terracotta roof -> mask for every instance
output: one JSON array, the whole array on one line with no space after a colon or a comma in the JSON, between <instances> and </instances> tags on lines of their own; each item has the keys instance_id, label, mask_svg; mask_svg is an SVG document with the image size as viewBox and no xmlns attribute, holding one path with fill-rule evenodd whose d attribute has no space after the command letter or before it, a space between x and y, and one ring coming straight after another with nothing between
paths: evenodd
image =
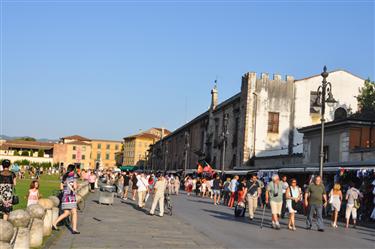
<instances>
[{"instance_id":1,"label":"terracotta roof","mask_svg":"<svg viewBox=\"0 0 375 249\"><path fill-rule=\"evenodd\" d=\"M165 129L161 128L157 128L153 127L152 129L155 129L159 131L165 130L164 131L165 134L169 134L172 132L170 131L169 130L164 128Z\"/></svg>"},{"instance_id":2,"label":"terracotta roof","mask_svg":"<svg viewBox=\"0 0 375 249\"><path fill-rule=\"evenodd\" d=\"M43 142L33 141L12 140L11 140L7 140L2 146L2 148L17 148L36 149L41 149L48 150L53 148L54 144L54 143Z\"/></svg>"},{"instance_id":3,"label":"terracotta roof","mask_svg":"<svg viewBox=\"0 0 375 249\"><path fill-rule=\"evenodd\" d=\"M156 135L149 133L139 133L141 134L137 134L130 136L126 137L123 139L127 139L142 138L158 139L160 139L160 137Z\"/></svg>"},{"instance_id":4,"label":"terracotta roof","mask_svg":"<svg viewBox=\"0 0 375 249\"><path fill-rule=\"evenodd\" d=\"M71 136L63 137L63 139L75 140L82 141L91 141L91 139L83 137L79 135L73 135Z\"/></svg>"},{"instance_id":5,"label":"terracotta roof","mask_svg":"<svg viewBox=\"0 0 375 249\"><path fill-rule=\"evenodd\" d=\"M69 142L65 144L79 145L90 145L90 143L88 143L81 141L71 141L73 142Z\"/></svg>"}]
</instances>

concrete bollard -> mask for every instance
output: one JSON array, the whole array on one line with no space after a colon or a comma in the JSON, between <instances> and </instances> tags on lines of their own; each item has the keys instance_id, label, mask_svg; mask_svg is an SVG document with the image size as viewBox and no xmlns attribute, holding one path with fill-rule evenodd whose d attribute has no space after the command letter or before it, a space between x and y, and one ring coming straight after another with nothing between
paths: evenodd
<instances>
[{"instance_id":1,"label":"concrete bollard","mask_svg":"<svg viewBox=\"0 0 375 249\"><path fill-rule=\"evenodd\" d=\"M41 205L37 204L34 204L27 207L27 211L30 215L33 220L32 219L32 224L30 230L30 247L38 247L42 246L43 240L43 226L44 224L43 219L45 214L45 210Z\"/></svg>"},{"instance_id":2,"label":"concrete bollard","mask_svg":"<svg viewBox=\"0 0 375 249\"><path fill-rule=\"evenodd\" d=\"M14 247L14 249L26 249L30 248L30 234L28 226L30 222L31 217L30 217L29 213L23 210L16 210L11 212L9 216L9 220L13 225L17 231L17 236L15 240Z\"/></svg>"},{"instance_id":3,"label":"concrete bollard","mask_svg":"<svg viewBox=\"0 0 375 249\"><path fill-rule=\"evenodd\" d=\"M58 207L60 203L59 197L58 199L56 196L51 196L47 198L49 199L53 202L52 215L52 222L53 222L58 219L59 213L59 209Z\"/></svg>"},{"instance_id":4,"label":"concrete bollard","mask_svg":"<svg viewBox=\"0 0 375 249\"><path fill-rule=\"evenodd\" d=\"M10 242L13 236L14 232L14 228L12 224L8 221L2 220L1 218L0 223L0 248L2 249L6 249L11 248Z\"/></svg>"},{"instance_id":5,"label":"concrete bollard","mask_svg":"<svg viewBox=\"0 0 375 249\"><path fill-rule=\"evenodd\" d=\"M43 236L49 236L52 232L52 209L54 205L53 204L52 200L45 198L41 198L43 199L39 199L38 204L42 206L45 210L45 215L43 221L44 225L43 226Z\"/></svg>"}]
</instances>

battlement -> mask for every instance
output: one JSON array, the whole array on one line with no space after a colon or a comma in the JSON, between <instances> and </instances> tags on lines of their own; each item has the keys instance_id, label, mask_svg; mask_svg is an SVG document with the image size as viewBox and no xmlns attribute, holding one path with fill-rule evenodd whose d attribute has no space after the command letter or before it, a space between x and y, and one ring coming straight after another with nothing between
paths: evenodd
<instances>
[{"instance_id":1,"label":"battlement","mask_svg":"<svg viewBox=\"0 0 375 249\"><path fill-rule=\"evenodd\" d=\"M281 75L282 74L273 74L272 80L271 78L270 80L269 74L270 73L264 72L260 73L259 78L256 72L248 72L244 74L242 78L245 79L258 79L264 81L271 80L278 81L292 82L294 81L294 77L286 74L284 80L283 79Z\"/></svg>"}]
</instances>

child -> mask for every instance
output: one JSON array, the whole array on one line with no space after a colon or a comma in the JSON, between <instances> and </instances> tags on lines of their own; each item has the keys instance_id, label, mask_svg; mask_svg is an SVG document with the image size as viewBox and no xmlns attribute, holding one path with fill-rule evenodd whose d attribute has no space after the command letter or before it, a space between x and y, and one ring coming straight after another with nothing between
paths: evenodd
<instances>
[{"instance_id":1,"label":"child","mask_svg":"<svg viewBox=\"0 0 375 249\"><path fill-rule=\"evenodd\" d=\"M39 199L42 196L39 193L39 185L38 181L34 180L33 180L30 185L30 186L27 198L28 199L27 206L34 204L37 204Z\"/></svg>"}]
</instances>

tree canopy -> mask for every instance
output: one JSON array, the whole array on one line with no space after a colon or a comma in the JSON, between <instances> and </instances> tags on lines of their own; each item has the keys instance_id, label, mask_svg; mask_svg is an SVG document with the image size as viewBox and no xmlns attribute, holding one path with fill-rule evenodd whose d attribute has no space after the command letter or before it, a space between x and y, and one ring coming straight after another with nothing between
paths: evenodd
<instances>
[{"instance_id":1,"label":"tree canopy","mask_svg":"<svg viewBox=\"0 0 375 249\"><path fill-rule=\"evenodd\" d=\"M364 86L358 91L360 92L358 96L356 97L359 105L360 109L361 112L370 111L375 111L375 83L369 79L367 79L364 84Z\"/></svg>"}]
</instances>

